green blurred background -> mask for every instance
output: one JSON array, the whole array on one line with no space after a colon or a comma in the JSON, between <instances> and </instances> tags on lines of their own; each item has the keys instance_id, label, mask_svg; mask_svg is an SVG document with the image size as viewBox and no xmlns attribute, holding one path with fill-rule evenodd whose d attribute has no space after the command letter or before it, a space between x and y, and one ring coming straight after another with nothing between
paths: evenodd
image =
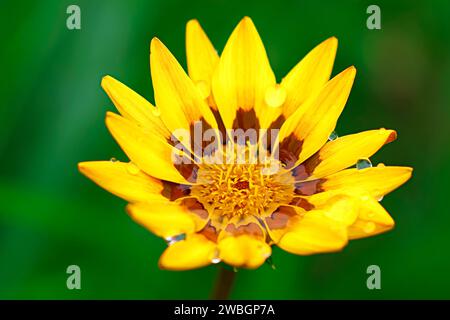
<instances>
[{"instance_id":1,"label":"green blurred background","mask_svg":"<svg viewBox=\"0 0 450 320\"><path fill-rule=\"evenodd\" d=\"M198 18L219 51L223 48L228 35L243 16L252 16L266 47L278 80L305 54L321 41L333 35L339 38L339 47L333 75L352 64L357 67L358 73L350 99L337 127L339 135L382 127L398 129L399 139L384 148L371 161L392 165L407 165L415 168L413 177L406 185L385 198L382 202L398 223L393 231L376 237L351 242L342 253L305 257L292 255L275 248L273 255L276 271L265 265L255 271L239 271L232 298L315 299L333 299L450 298L450 212L448 208L450 172L450 47L450 1L244 1L219 0L198 1L1 1L0 23L2 38L0 57L2 74L0 124L0 299L22 298L105 299L109 298L182 299L208 298L217 272L217 266L186 272L160 271L156 261L167 244L130 220L124 210L125 202L109 194L78 173L76 165L80 161L116 158L127 160L104 127L104 112L115 109L100 87L101 76L111 74L153 102L149 65L149 41L156 34L185 66L184 34L186 21ZM67 30L66 25L66 7L75 3L81 7L81 30ZM381 7L382 30L366 29L366 9L372 3ZM66 267L72 264L80 265L82 290L66 289ZM382 290L368 290L366 268L372 264L380 265Z\"/></svg>"}]
</instances>

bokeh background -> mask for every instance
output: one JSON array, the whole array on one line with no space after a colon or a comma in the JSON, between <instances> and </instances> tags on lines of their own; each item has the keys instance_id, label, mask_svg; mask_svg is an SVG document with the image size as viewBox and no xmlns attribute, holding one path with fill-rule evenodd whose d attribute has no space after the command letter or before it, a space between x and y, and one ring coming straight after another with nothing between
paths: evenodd
<instances>
[{"instance_id":1,"label":"bokeh background","mask_svg":"<svg viewBox=\"0 0 450 320\"><path fill-rule=\"evenodd\" d=\"M0 298L115 299L187 299L208 298L217 272L217 266L186 272L159 271L157 261L166 244L133 222L124 212L125 202L109 194L78 173L76 164L80 161L116 158L127 160L104 127L104 112L115 109L100 87L101 77L109 73L153 101L149 67L149 42L156 34L185 66L184 34L185 23L192 18L198 18L220 52L228 35L243 16L252 16L266 47L278 80L319 42L333 35L339 38L339 47L333 75L354 63L358 72L351 96L336 128L339 135L382 127L398 129L398 141L384 147L371 161L392 165L407 165L415 168L413 177L407 184L385 198L382 202L398 223L394 231L375 237L352 242L340 253L305 257L292 255L275 248L272 258L277 270L265 265L255 271L239 270L232 298L315 299L337 299L450 298L450 212L449 208L450 154L450 1L238 1L234 0L174 1L161 0L147 1L1 1L0 8L1 51L0 167ZM66 289L66 267L72 264L80 265L82 290ZM372 3L381 7L382 30L370 30L366 28L367 8ZM380 265L382 290L368 290L366 268L372 264ZM81 7L81 30L68 30L66 9L72 3Z\"/></svg>"}]
</instances>

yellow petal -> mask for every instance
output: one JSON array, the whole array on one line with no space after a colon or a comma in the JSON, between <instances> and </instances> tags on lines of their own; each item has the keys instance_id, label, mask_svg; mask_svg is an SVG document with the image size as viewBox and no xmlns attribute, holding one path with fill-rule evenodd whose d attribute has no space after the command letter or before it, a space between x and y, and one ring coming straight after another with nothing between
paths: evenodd
<instances>
[{"instance_id":1,"label":"yellow petal","mask_svg":"<svg viewBox=\"0 0 450 320\"><path fill-rule=\"evenodd\" d=\"M148 201L145 203L139 203L129 204L127 207L127 211L134 220L152 232L156 235L164 238L168 238L182 234L189 234L196 231L196 225L192 213L184 206L168 200L156 200L154 201Z\"/></svg>"},{"instance_id":2,"label":"yellow petal","mask_svg":"<svg viewBox=\"0 0 450 320\"><path fill-rule=\"evenodd\" d=\"M269 63L267 55L264 46L254 25L250 18L244 17L233 31L224 49L216 70L213 76L212 85L214 97L219 109L220 114L227 129L232 129L235 120L237 116L237 112L240 108L242 113L239 123L239 128L244 130L255 126L255 115L260 118L266 105L264 101L266 89L275 85L275 77ZM250 113L254 110L255 114Z\"/></svg>"},{"instance_id":3,"label":"yellow petal","mask_svg":"<svg viewBox=\"0 0 450 320\"><path fill-rule=\"evenodd\" d=\"M335 220L327 217L323 211L317 210L313 210L306 213L303 218L298 221L295 225L291 226L290 230L282 236L277 245L284 250L296 254L303 255L307 255L319 253L339 251L347 244L347 236L346 227Z\"/></svg>"},{"instance_id":4,"label":"yellow petal","mask_svg":"<svg viewBox=\"0 0 450 320\"><path fill-rule=\"evenodd\" d=\"M225 226L220 232L218 237L218 241L224 238L229 237L234 237L245 234L251 236L260 240L264 240L266 237L266 233L258 218L254 216L246 216L244 217L236 215L235 217L230 218L218 217L221 221L220 223ZM212 218L212 222L214 223L215 218Z\"/></svg>"},{"instance_id":5,"label":"yellow petal","mask_svg":"<svg viewBox=\"0 0 450 320\"><path fill-rule=\"evenodd\" d=\"M142 127L155 132L166 139L170 137L170 133L163 123L158 115L159 114L159 110L141 96L117 80L109 76L105 76L102 80L101 85L112 101L122 116L134 122L138 125Z\"/></svg>"},{"instance_id":6,"label":"yellow petal","mask_svg":"<svg viewBox=\"0 0 450 320\"><path fill-rule=\"evenodd\" d=\"M162 182L149 176L143 172L133 163L129 163L106 161L92 161L90 162L82 162L78 164L78 168L82 173L101 187L114 194L130 202L141 202L153 199L165 199L162 195L163 187Z\"/></svg>"},{"instance_id":7,"label":"yellow petal","mask_svg":"<svg viewBox=\"0 0 450 320\"><path fill-rule=\"evenodd\" d=\"M186 28L186 45L187 61L189 76L197 85L197 87L203 88L207 93L202 95L207 97L210 95L212 75L218 63L219 59L217 52L197 20L193 19L188 22ZM213 99L209 99L210 104L213 109L217 110Z\"/></svg>"},{"instance_id":8,"label":"yellow petal","mask_svg":"<svg viewBox=\"0 0 450 320\"><path fill-rule=\"evenodd\" d=\"M238 267L253 269L261 266L264 262L271 254L271 247L263 241L248 235L230 236L220 240L218 245L219 251L219 256L224 262L233 266Z\"/></svg>"},{"instance_id":9,"label":"yellow petal","mask_svg":"<svg viewBox=\"0 0 450 320\"><path fill-rule=\"evenodd\" d=\"M130 159L140 168L148 174L159 179L184 184L189 184L174 166L172 157L175 153L174 148L158 136L152 131L145 131L135 125L130 121L118 115L108 112L106 118L106 124L109 130L115 139Z\"/></svg>"},{"instance_id":10,"label":"yellow petal","mask_svg":"<svg viewBox=\"0 0 450 320\"><path fill-rule=\"evenodd\" d=\"M273 242L277 243L285 233L286 234L290 230L291 226L296 225L306 212L303 208L294 206L281 206L268 217L264 219L265 226L268 233Z\"/></svg>"},{"instance_id":11,"label":"yellow petal","mask_svg":"<svg viewBox=\"0 0 450 320\"><path fill-rule=\"evenodd\" d=\"M279 139L280 157L284 151L290 152L292 157L298 158L297 164L301 163L308 158L323 146L336 125L337 120L343 109L347 100L352 86L356 71L355 67L349 67L329 81L315 98L308 99L303 106L295 111L286 121L282 126L279 133Z\"/></svg>"},{"instance_id":12,"label":"yellow petal","mask_svg":"<svg viewBox=\"0 0 450 320\"><path fill-rule=\"evenodd\" d=\"M321 189L325 191L332 190L344 189L349 187L356 186L368 193L373 197L377 199L391 192L407 181L411 176L412 172L412 168L408 167L382 166L378 166L359 170L355 168L343 170L330 176L327 176L321 184Z\"/></svg>"},{"instance_id":13,"label":"yellow petal","mask_svg":"<svg viewBox=\"0 0 450 320\"><path fill-rule=\"evenodd\" d=\"M313 49L283 78L281 85L287 92L286 100L283 106L283 113L286 118L293 114L300 105L309 97L317 94L329 79L331 74L332 69L336 53L338 42L335 37L331 37L320 44Z\"/></svg>"},{"instance_id":14,"label":"yellow petal","mask_svg":"<svg viewBox=\"0 0 450 320\"><path fill-rule=\"evenodd\" d=\"M348 229L348 233L349 239L357 239L375 235L385 232L393 228L395 223L393 219L379 203L376 199L368 196L362 196L360 202L360 208L358 218Z\"/></svg>"},{"instance_id":15,"label":"yellow petal","mask_svg":"<svg viewBox=\"0 0 450 320\"><path fill-rule=\"evenodd\" d=\"M209 126L213 128L217 128L217 124L212 111L201 96L200 92L196 87L172 54L156 37L151 42L151 51L150 58L152 78L156 104L161 112L161 117L167 128L173 133L177 130L181 129L190 130L196 121L202 121L205 130Z\"/></svg>"},{"instance_id":16,"label":"yellow petal","mask_svg":"<svg viewBox=\"0 0 450 320\"><path fill-rule=\"evenodd\" d=\"M310 205L316 208L324 211L326 216L342 223L348 227L348 235L349 239L354 239L366 237L378 234L392 229L394 225L394 221L391 217L375 198L363 189L353 186L344 188L322 192L311 196L300 197Z\"/></svg>"},{"instance_id":17,"label":"yellow petal","mask_svg":"<svg viewBox=\"0 0 450 320\"><path fill-rule=\"evenodd\" d=\"M393 130L380 129L378 130L372 130L350 135L344 136L327 143L313 156L301 164L309 175L308 180L317 179L329 175L356 164L359 159L369 158L385 144L395 140L397 133Z\"/></svg>"},{"instance_id":18,"label":"yellow petal","mask_svg":"<svg viewBox=\"0 0 450 320\"><path fill-rule=\"evenodd\" d=\"M169 246L163 253L160 258L159 263L160 268L171 270L186 270L203 267L209 265L215 257L216 250L216 244L200 234L192 234L187 236L185 240L179 241Z\"/></svg>"},{"instance_id":19,"label":"yellow petal","mask_svg":"<svg viewBox=\"0 0 450 320\"><path fill-rule=\"evenodd\" d=\"M325 216L343 224L347 226L353 224L356 220L358 216L359 210L359 201L350 195L346 194L337 194L333 192L323 192L308 197L304 197L308 202L310 204L316 209L322 210Z\"/></svg>"}]
</instances>

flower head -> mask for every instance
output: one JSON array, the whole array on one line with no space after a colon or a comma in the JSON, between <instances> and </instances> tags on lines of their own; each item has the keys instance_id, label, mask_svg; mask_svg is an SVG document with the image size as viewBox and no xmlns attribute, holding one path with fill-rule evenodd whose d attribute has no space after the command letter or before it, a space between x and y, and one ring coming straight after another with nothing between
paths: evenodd
<instances>
[{"instance_id":1,"label":"flower head","mask_svg":"<svg viewBox=\"0 0 450 320\"><path fill-rule=\"evenodd\" d=\"M257 268L271 255L271 245L276 245L289 252L302 255L339 251L351 240L386 232L394 226L394 221L379 202L382 197L407 181L411 177L412 168L379 165L372 167L369 158L384 145L396 139L395 130L379 129L338 137L333 130L349 96L356 72L355 67L349 67L330 80L337 44L337 38L328 38L312 50L277 84L262 42L250 18L245 17L233 31L220 57L196 20L188 21L186 33L188 75L165 46L156 37L151 41L150 60L156 107L120 82L109 76L103 78L102 85L121 115L107 112L106 125L131 162L107 161L83 162L79 164L80 171L102 187L129 202L127 210L133 219L167 241L169 245L160 258L160 266L167 269L182 270L200 267L221 261L236 267Z\"/></svg>"}]
</instances>

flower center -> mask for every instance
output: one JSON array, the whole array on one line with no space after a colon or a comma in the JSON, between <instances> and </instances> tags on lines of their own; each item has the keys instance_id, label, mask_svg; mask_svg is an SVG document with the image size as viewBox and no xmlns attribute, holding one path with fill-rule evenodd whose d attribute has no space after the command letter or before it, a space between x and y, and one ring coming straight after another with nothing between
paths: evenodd
<instances>
[{"instance_id":1,"label":"flower center","mask_svg":"<svg viewBox=\"0 0 450 320\"><path fill-rule=\"evenodd\" d=\"M281 205L290 203L294 194L294 179L289 171L283 168L278 160L271 159L265 163L243 163L221 164L200 164L197 173L197 184L191 187L191 195L196 197L205 207L211 214L212 220L221 221L238 217L243 219L250 215L260 218L268 216Z\"/></svg>"}]
</instances>

